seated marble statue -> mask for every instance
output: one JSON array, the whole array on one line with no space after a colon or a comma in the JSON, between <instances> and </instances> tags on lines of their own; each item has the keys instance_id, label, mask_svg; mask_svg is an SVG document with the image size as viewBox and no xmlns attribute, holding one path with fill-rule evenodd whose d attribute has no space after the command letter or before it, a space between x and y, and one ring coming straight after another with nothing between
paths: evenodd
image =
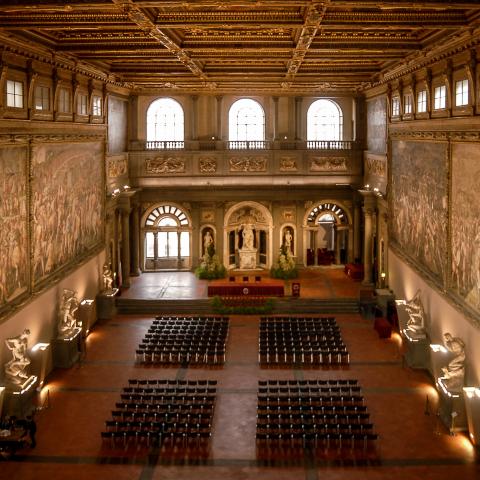
<instances>
[{"instance_id":1,"label":"seated marble statue","mask_svg":"<svg viewBox=\"0 0 480 480\"><path fill-rule=\"evenodd\" d=\"M107 264L104 264L103 267L102 277L103 283L103 289L104 291L108 291L112 290L113 286L113 277L112 272L110 268Z\"/></svg>"},{"instance_id":2,"label":"seated marble statue","mask_svg":"<svg viewBox=\"0 0 480 480\"><path fill-rule=\"evenodd\" d=\"M242 224L243 230L242 229L243 243L243 247L241 248L248 250L253 250L254 248L254 235L253 231L252 226L251 224L244 224L243 226Z\"/></svg>"},{"instance_id":3,"label":"seated marble statue","mask_svg":"<svg viewBox=\"0 0 480 480\"><path fill-rule=\"evenodd\" d=\"M420 289L412 299L405 304L405 309L409 317L406 324L407 330L417 333L425 333L425 317L423 307L420 296Z\"/></svg>"},{"instance_id":4,"label":"seated marble statue","mask_svg":"<svg viewBox=\"0 0 480 480\"><path fill-rule=\"evenodd\" d=\"M444 333L445 346L450 352L454 354L454 357L447 366L442 368L442 377L445 387L452 392L461 392L464 385L465 365L465 344L460 338L454 337L449 333Z\"/></svg>"},{"instance_id":5,"label":"seated marble statue","mask_svg":"<svg viewBox=\"0 0 480 480\"><path fill-rule=\"evenodd\" d=\"M79 306L79 303L76 297L76 292L64 288L59 314L58 334L59 338L68 338L78 331L78 327L76 316L76 312Z\"/></svg>"},{"instance_id":6,"label":"seated marble statue","mask_svg":"<svg viewBox=\"0 0 480 480\"><path fill-rule=\"evenodd\" d=\"M23 333L15 337L6 339L6 345L11 350L13 358L5 364L5 379L6 383L17 385L20 385L31 376L27 373L27 368L30 363L30 360L27 355L28 338L30 331L26 328Z\"/></svg>"}]
</instances>

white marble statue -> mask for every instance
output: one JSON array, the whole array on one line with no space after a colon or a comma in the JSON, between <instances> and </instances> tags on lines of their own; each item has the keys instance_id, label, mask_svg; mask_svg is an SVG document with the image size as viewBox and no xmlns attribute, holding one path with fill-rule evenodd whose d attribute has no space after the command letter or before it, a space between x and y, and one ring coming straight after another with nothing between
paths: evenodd
<instances>
[{"instance_id":1,"label":"white marble statue","mask_svg":"<svg viewBox=\"0 0 480 480\"><path fill-rule=\"evenodd\" d=\"M465 344L460 338L454 337L449 333L444 333L444 339L446 348L452 353L454 354L454 357L447 366L442 368L442 379L445 386L450 392L461 392L464 385L465 365Z\"/></svg>"},{"instance_id":2,"label":"white marble statue","mask_svg":"<svg viewBox=\"0 0 480 480\"><path fill-rule=\"evenodd\" d=\"M420 295L422 291L418 290L414 297L410 300L405 303L405 309L408 314L408 318L406 326L406 329L410 331L416 333L425 333L425 317Z\"/></svg>"},{"instance_id":3,"label":"white marble statue","mask_svg":"<svg viewBox=\"0 0 480 480\"><path fill-rule=\"evenodd\" d=\"M31 362L27 355L28 337L30 333L29 329L25 329L22 334L15 337L6 339L6 345L12 353L13 358L5 364L5 380L7 384L20 385L31 376L27 372L27 367Z\"/></svg>"},{"instance_id":4,"label":"white marble statue","mask_svg":"<svg viewBox=\"0 0 480 480\"><path fill-rule=\"evenodd\" d=\"M58 336L60 338L66 338L70 337L78 331L79 327L76 315L79 305L79 303L76 297L76 292L64 288L59 313Z\"/></svg>"},{"instance_id":5,"label":"white marble statue","mask_svg":"<svg viewBox=\"0 0 480 480\"><path fill-rule=\"evenodd\" d=\"M293 237L290 229L288 227L285 231L284 240L284 246L287 252L287 254L293 255L293 251L292 246Z\"/></svg>"},{"instance_id":6,"label":"white marble statue","mask_svg":"<svg viewBox=\"0 0 480 480\"><path fill-rule=\"evenodd\" d=\"M254 238L253 229L251 224L247 223L242 225L243 229L242 230L243 244L242 249L249 250L253 250L254 248Z\"/></svg>"},{"instance_id":7,"label":"white marble statue","mask_svg":"<svg viewBox=\"0 0 480 480\"><path fill-rule=\"evenodd\" d=\"M204 242L203 240L204 250L204 254L208 254L210 246L213 245L213 238L209 230L207 230L204 236Z\"/></svg>"},{"instance_id":8,"label":"white marble statue","mask_svg":"<svg viewBox=\"0 0 480 480\"><path fill-rule=\"evenodd\" d=\"M113 286L113 277L112 272L109 266L110 265L104 264L102 273L103 289L104 291L108 291L112 290Z\"/></svg>"}]
</instances>

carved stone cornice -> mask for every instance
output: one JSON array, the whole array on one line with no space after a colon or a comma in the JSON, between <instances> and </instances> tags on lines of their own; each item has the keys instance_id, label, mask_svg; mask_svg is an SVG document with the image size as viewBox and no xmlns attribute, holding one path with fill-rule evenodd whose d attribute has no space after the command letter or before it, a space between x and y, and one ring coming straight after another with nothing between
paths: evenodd
<instances>
[{"instance_id":1,"label":"carved stone cornice","mask_svg":"<svg viewBox=\"0 0 480 480\"><path fill-rule=\"evenodd\" d=\"M426 140L445 141L449 140L454 141L467 141L480 142L480 132L476 131L460 131L456 132L438 131L392 131L389 135L392 140Z\"/></svg>"}]
</instances>

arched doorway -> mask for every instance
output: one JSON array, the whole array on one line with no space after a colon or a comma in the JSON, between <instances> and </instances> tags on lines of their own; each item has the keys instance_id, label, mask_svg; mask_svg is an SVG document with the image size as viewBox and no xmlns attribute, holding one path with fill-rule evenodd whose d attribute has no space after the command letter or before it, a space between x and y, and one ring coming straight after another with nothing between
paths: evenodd
<instances>
[{"instance_id":1,"label":"arched doorway","mask_svg":"<svg viewBox=\"0 0 480 480\"><path fill-rule=\"evenodd\" d=\"M144 215L142 219L142 233L143 239L142 246L143 270L148 271L171 270L179 270L190 269L191 265L191 221L187 213L180 206L170 203L168 204L159 204L149 209Z\"/></svg>"},{"instance_id":2,"label":"arched doorway","mask_svg":"<svg viewBox=\"0 0 480 480\"><path fill-rule=\"evenodd\" d=\"M268 209L264 206L256 202L251 202L245 201L237 204L229 208L226 213L224 219L224 264L229 269L253 270L260 269L270 269L272 262L272 236L273 222L272 217Z\"/></svg>"},{"instance_id":3,"label":"arched doorway","mask_svg":"<svg viewBox=\"0 0 480 480\"><path fill-rule=\"evenodd\" d=\"M336 201L321 201L307 212L304 222L304 244L306 247L305 266L341 264L348 262L349 250L352 246L352 232L350 214L346 208Z\"/></svg>"}]
</instances>

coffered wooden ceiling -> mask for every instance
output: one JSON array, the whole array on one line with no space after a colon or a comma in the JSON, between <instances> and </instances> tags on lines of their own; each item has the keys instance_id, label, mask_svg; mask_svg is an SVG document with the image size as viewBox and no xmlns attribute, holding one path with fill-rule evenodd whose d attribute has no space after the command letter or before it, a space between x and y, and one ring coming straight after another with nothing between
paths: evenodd
<instances>
[{"instance_id":1,"label":"coffered wooden ceiling","mask_svg":"<svg viewBox=\"0 0 480 480\"><path fill-rule=\"evenodd\" d=\"M323 1L295 0L170 1L124 0L76 0L67 2L54 0L24 1L0 0L0 35L16 37L91 65L109 74L118 81L140 91L176 90L180 92L223 92L301 94L356 91L381 80L383 73L403 62L414 61L430 50L460 35L471 35L480 30L480 0L427 0L421 1L399 0L327 0Z\"/></svg>"}]
</instances>

